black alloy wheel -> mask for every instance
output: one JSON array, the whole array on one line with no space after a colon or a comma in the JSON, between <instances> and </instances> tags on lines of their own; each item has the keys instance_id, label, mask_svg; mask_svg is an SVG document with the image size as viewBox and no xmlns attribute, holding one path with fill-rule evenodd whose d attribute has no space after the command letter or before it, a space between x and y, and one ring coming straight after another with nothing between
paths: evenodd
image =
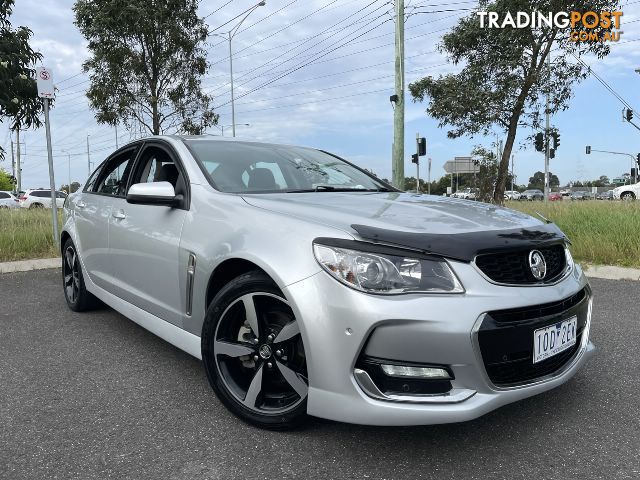
<instances>
[{"instance_id":1,"label":"black alloy wheel","mask_svg":"<svg viewBox=\"0 0 640 480\"><path fill-rule=\"evenodd\" d=\"M305 353L298 322L286 300L268 276L256 270L243 275L233 280L216 295L207 313L202 339L203 359L209 380L214 390L229 409L244 420L264 428L281 429L296 426L306 417L306 404L308 385Z\"/></svg>"}]
</instances>

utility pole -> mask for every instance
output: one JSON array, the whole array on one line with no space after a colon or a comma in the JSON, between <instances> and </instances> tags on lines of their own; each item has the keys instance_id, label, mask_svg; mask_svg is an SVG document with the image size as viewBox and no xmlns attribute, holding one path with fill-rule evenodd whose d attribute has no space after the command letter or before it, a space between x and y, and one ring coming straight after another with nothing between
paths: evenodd
<instances>
[{"instance_id":1,"label":"utility pole","mask_svg":"<svg viewBox=\"0 0 640 480\"><path fill-rule=\"evenodd\" d=\"M511 190L513 193L514 189L514 156L512 153L511 164L511 178L512 176L511 183Z\"/></svg>"},{"instance_id":2,"label":"utility pole","mask_svg":"<svg viewBox=\"0 0 640 480\"><path fill-rule=\"evenodd\" d=\"M396 9L395 16L395 91L394 126L394 137L392 149L392 180L395 187L403 190L404 184L404 111L405 107L404 100L404 32L405 21L404 12L404 0L395 0L395 5Z\"/></svg>"},{"instance_id":3,"label":"utility pole","mask_svg":"<svg viewBox=\"0 0 640 480\"><path fill-rule=\"evenodd\" d=\"M420 145L420 137L419 133L416 133L416 170L416 193L418 194L420 193L419 186L420 177L419 172L419 167Z\"/></svg>"},{"instance_id":4,"label":"utility pole","mask_svg":"<svg viewBox=\"0 0 640 480\"><path fill-rule=\"evenodd\" d=\"M20 127L17 127L16 132L16 155L17 153L16 162L16 188L18 192L21 191L21 184L22 180L21 169L21 162L20 131Z\"/></svg>"},{"instance_id":5,"label":"utility pole","mask_svg":"<svg viewBox=\"0 0 640 480\"><path fill-rule=\"evenodd\" d=\"M13 140L11 137L11 149L12 169L12 175L15 179L16 172L16 168L14 152L14 147ZM14 190L16 186L17 185L14 185Z\"/></svg>"},{"instance_id":6,"label":"utility pole","mask_svg":"<svg viewBox=\"0 0 640 480\"><path fill-rule=\"evenodd\" d=\"M88 177L86 178L89 178L91 174L91 167L90 154L89 139L89 135L87 135L87 139L86 144L87 152L88 170Z\"/></svg>"},{"instance_id":7,"label":"utility pole","mask_svg":"<svg viewBox=\"0 0 640 480\"><path fill-rule=\"evenodd\" d=\"M544 195L544 202L547 203L549 194L549 169L550 147L549 135L550 127L550 110L549 112L550 104L550 57L551 53L549 51L547 58L547 62L548 82L546 98L546 116L545 141L545 172Z\"/></svg>"},{"instance_id":8,"label":"utility pole","mask_svg":"<svg viewBox=\"0 0 640 480\"><path fill-rule=\"evenodd\" d=\"M430 156L428 159L428 192L429 196L431 194L430 189L431 191L430 185L431 187L431 170L432 160Z\"/></svg>"},{"instance_id":9,"label":"utility pole","mask_svg":"<svg viewBox=\"0 0 640 480\"><path fill-rule=\"evenodd\" d=\"M119 147L118 142L118 132L117 123L115 126L115 137L116 149L120 148Z\"/></svg>"}]
</instances>

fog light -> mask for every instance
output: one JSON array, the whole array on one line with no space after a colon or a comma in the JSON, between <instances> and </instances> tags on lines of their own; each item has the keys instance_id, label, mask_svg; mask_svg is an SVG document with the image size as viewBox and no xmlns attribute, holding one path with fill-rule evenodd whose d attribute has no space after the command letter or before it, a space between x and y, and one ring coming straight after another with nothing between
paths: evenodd
<instances>
[{"instance_id":1,"label":"fog light","mask_svg":"<svg viewBox=\"0 0 640 480\"><path fill-rule=\"evenodd\" d=\"M421 367L397 365L392 365L382 364L381 367L384 373L389 376L394 377L420 378L429 379L452 379L449 373L445 368L429 367Z\"/></svg>"}]
</instances>

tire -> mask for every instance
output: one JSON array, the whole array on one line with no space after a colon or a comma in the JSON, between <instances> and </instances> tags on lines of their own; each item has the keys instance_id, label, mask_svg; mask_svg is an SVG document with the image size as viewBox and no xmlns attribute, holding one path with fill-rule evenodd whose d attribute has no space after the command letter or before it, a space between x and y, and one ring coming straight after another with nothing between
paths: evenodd
<instances>
[{"instance_id":1,"label":"tire","mask_svg":"<svg viewBox=\"0 0 640 480\"><path fill-rule=\"evenodd\" d=\"M92 309L99 305L99 301L96 297L86 290L80 261L75 246L70 238L65 243L62 250L62 272L63 290L68 307L73 311L80 312Z\"/></svg>"},{"instance_id":2,"label":"tire","mask_svg":"<svg viewBox=\"0 0 640 480\"><path fill-rule=\"evenodd\" d=\"M632 201L636 199L635 194L632 192L625 192L621 194L620 199L624 201Z\"/></svg>"},{"instance_id":3,"label":"tire","mask_svg":"<svg viewBox=\"0 0 640 480\"><path fill-rule=\"evenodd\" d=\"M210 304L205 317L202 336L202 358L210 385L220 400L230 411L243 420L261 428L276 430L292 429L301 425L306 421L308 383L304 348L298 324L288 303L272 280L262 271L251 271L236 278L221 289Z\"/></svg>"},{"instance_id":4,"label":"tire","mask_svg":"<svg viewBox=\"0 0 640 480\"><path fill-rule=\"evenodd\" d=\"M40 209L44 208L44 205L39 203L34 203L29 206L29 209Z\"/></svg>"}]
</instances>

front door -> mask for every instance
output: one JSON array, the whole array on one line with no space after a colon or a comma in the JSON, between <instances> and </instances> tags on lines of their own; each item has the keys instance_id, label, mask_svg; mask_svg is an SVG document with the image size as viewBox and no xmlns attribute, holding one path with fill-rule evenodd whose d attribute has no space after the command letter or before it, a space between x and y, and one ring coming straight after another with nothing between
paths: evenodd
<instances>
[{"instance_id":1,"label":"front door","mask_svg":"<svg viewBox=\"0 0 640 480\"><path fill-rule=\"evenodd\" d=\"M77 248L80 253L86 274L98 286L111 292L113 281L109 273L108 242L108 229L113 201L124 195L128 172L133 163L137 149L135 146L118 152L97 169L89 179L82 193L73 197L72 207L74 211L77 234Z\"/></svg>"},{"instance_id":2,"label":"front door","mask_svg":"<svg viewBox=\"0 0 640 480\"><path fill-rule=\"evenodd\" d=\"M166 321L181 327L184 309L184 297L180 290L180 270L179 247L182 228L187 211L185 209L156 205L129 204L124 197L113 204L110 220L109 237L109 248L111 275L118 280L115 284L116 295ZM175 154L159 142L151 142L144 147L133 171L130 184L164 181L168 181L173 184L177 194L182 194L187 198L187 180Z\"/></svg>"}]
</instances>

